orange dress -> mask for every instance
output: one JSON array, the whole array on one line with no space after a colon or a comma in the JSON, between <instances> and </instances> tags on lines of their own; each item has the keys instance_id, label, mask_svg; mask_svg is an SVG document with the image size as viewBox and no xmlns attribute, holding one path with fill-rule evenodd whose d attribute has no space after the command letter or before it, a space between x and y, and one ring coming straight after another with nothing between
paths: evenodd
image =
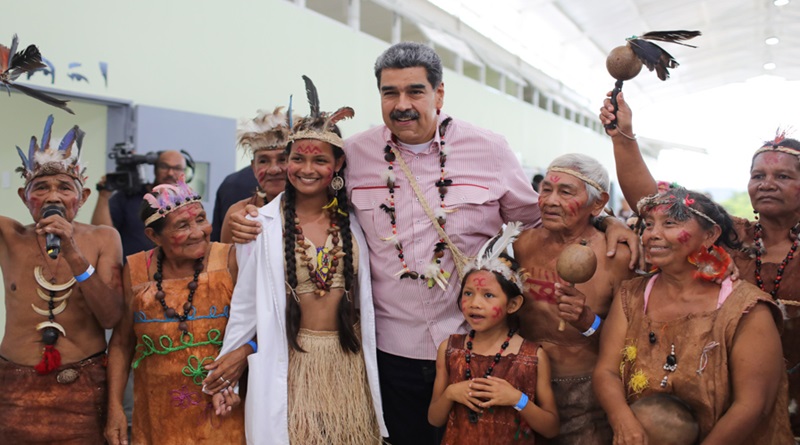
<instances>
[{"instance_id":1,"label":"orange dress","mask_svg":"<svg viewBox=\"0 0 800 445\"><path fill-rule=\"evenodd\" d=\"M231 416L219 417L214 414L210 396L202 393L202 381L207 373L202 368L218 355L227 322L233 286L233 281L228 269L228 257L231 245L212 243L206 269L198 276L198 286L193 299L193 308L187 319L189 330L185 336L178 329L178 320L165 318L163 309L155 297L157 286L148 271L148 263L156 260L152 250L128 256L133 294L134 329L137 345L133 360L134 376L134 404L132 434L132 444L181 445L191 443L215 443L236 444L245 442L243 415L243 404L233 410ZM181 311L188 298L188 283L192 281L192 276L175 279L164 279L162 283L167 306Z\"/></svg>"},{"instance_id":2,"label":"orange dress","mask_svg":"<svg viewBox=\"0 0 800 445\"><path fill-rule=\"evenodd\" d=\"M464 405L456 403L450 411L442 445L483 445L490 442L494 445L517 444L531 445L535 443L535 434L521 418L519 413L511 406L492 407L484 411L477 423L470 423L469 418L470 409ZM529 396L529 403L534 403L537 378L538 360L536 356L538 344L523 340L518 353L503 356L495 366L491 376L504 379L513 386ZM465 334L450 335L446 355L449 379L448 385L464 381L467 367L471 366L472 376L483 376L495 357L472 354L470 365L466 363Z\"/></svg>"}]
</instances>

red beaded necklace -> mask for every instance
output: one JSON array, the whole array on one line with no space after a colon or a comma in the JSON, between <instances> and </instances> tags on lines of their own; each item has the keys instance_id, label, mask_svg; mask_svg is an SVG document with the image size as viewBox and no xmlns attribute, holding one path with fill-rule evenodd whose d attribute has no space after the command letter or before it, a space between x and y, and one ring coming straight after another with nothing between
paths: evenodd
<instances>
[{"instance_id":1,"label":"red beaded necklace","mask_svg":"<svg viewBox=\"0 0 800 445\"><path fill-rule=\"evenodd\" d=\"M777 270L775 279L773 280L774 288L769 293L775 300L779 291L783 273L789 261L792 260L800 242L798 238L798 232L800 229L800 222L791 229L790 233L794 236L794 240L787 255L780 264ZM761 274L763 245L762 242L762 236L763 230L760 222L756 222L754 233L754 245L756 250L755 269L755 273L756 283L761 290L766 292Z\"/></svg>"},{"instance_id":2,"label":"red beaded necklace","mask_svg":"<svg viewBox=\"0 0 800 445\"><path fill-rule=\"evenodd\" d=\"M511 339L517 330L513 329L510 329L507 336L500 349L495 355L492 362L485 372L483 377L486 378L491 375L496 364L500 361L502 354L507 348ZM465 360L467 364L467 368L465 372L465 377L467 381L472 379L471 363L473 342L476 333L474 329L468 333L468 340L466 343L467 351L465 355ZM477 423L480 414L470 410L469 415L469 419L471 423Z\"/></svg>"}]
</instances>

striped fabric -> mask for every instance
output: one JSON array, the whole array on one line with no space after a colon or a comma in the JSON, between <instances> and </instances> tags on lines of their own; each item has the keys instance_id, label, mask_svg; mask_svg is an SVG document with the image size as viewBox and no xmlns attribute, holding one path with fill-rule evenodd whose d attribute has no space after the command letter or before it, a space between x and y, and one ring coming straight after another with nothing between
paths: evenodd
<instances>
[{"instance_id":1,"label":"striped fabric","mask_svg":"<svg viewBox=\"0 0 800 445\"><path fill-rule=\"evenodd\" d=\"M379 126L348 138L344 147L347 157L346 182L354 210L365 233L369 247L376 320L378 350L407 358L435 360L438 345L451 334L464 332L466 323L456 303L460 284L450 253L446 251L442 263L444 269L452 274L449 285L444 291L438 286L429 289L424 280L400 279L397 273L402 269L393 241L384 241L392 232L390 218L379 206L388 203L389 192L381 174L387 170L388 163L384 159L384 147L388 144L398 148L432 208L439 207L440 199L435 184L440 178L438 150L439 138L438 133L428 150L416 154L397 145L387 127ZM474 256L487 239L496 234L505 221L522 221L527 228L541 223L536 195L515 156L502 136L455 119L450 124L444 137L448 151L445 177L454 181L445 198L446 209L450 210L445 228L452 241L468 256ZM395 191L398 237L403 246L405 260L410 269L423 273L426 266L431 262L434 245L438 240L436 230L422 208L402 171L395 165L396 184Z\"/></svg>"}]
</instances>

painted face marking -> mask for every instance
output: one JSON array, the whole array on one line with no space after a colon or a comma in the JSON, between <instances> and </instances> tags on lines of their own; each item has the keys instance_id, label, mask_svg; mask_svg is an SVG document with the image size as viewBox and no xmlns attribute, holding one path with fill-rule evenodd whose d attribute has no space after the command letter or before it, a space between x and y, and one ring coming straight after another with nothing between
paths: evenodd
<instances>
[{"instance_id":1,"label":"painted face marking","mask_svg":"<svg viewBox=\"0 0 800 445\"><path fill-rule=\"evenodd\" d=\"M299 144L295 147L295 151L302 154L320 154L321 152L320 148L314 145L310 144Z\"/></svg>"},{"instance_id":2,"label":"painted face marking","mask_svg":"<svg viewBox=\"0 0 800 445\"><path fill-rule=\"evenodd\" d=\"M477 287L482 288L486 286L486 277L473 277L472 280L472 284Z\"/></svg>"},{"instance_id":3,"label":"painted face marking","mask_svg":"<svg viewBox=\"0 0 800 445\"><path fill-rule=\"evenodd\" d=\"M568 204L568 209L570 213L571 216L576 216L578 212L579 208L579 206L576 202L572 201L571 200Z\"/></svg>"},{"instance_id":4,"label":"painted face marking","mask_svg":"<svg viewBox=\"0 0 800 445\"><path fill-rule=\"evenodd\" d=\"M681 244L685 244L692 238L691 234L684 230L682 230L679 234L677 239Z\"/></svg>"},{"instance_id":5,"label":"painted face marking","mask_svg":"<svg viewBox=\"0 0 800 445\"><path fill-rule=\"evenodd\" d=\"M502 311L500 307L495 306L495 307L490 308L492 309L492 317L493 319L497 319L501 317L502 315Z\"/></svg>"},{"instance_id":6,"label":"painted face marking","mask_svg":"<svg viewBox=\"0 0 800 445\"><path fill-rule=\"evenodd\" d=\"M557 183L561 181L561 177L556 175L551 175L549 178L550 181L557 184Z\"/></svg>"}]
</instances>

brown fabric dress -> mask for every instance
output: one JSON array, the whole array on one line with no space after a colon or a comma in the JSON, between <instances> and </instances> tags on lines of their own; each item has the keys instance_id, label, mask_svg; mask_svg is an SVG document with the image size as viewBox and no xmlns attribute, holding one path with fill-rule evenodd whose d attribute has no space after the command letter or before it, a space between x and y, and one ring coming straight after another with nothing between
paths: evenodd
<instances>
[{"instance_id":1,"label":"brown fabric dress","mask_svg":"<svg viewBox=\"0 0 800 445\"><path fill-rule=\"evenodd\" d=\"M787 369L789 386L789 405L800 405L800 307L785 302L800 302L800 257L789 261L782 275L780 288L777 297L784 311L784 328L781 335L782 346ZM739 269L741 278L755 285L755 253L738 251L733 256L735 263ZM767 293L774 288L774 282L780 263L763 263L760 273ZM736 219L737 231L748 246L752 246L753 242L755 225L751 222L743 219ZM796 408L790 415L794 435L800 437L800 414ZM795 255L800 256L800 252Z\"/></svg>"},{"instance_id":2,"label":"brown fabric dress","mask_svg":"<svg viewBox=\"0 0 800 445\"><path fill-rule=\"evenodd\" d=\"M732 291L718 310L690 315L666 322L652 321L644 311L644 295L648 278L641 277L624 282L617 296L621 300L628 323L626 347L620 366L628 404L647 394L662 392L673 393L694 409L700 429L700 439L705 438L732 403L732 381L728 363L737 327L743 316L759 302L767 302L777 317L778 311L765 294L749 283L738 281ZM786 380L784 376L771 413L743 443L758 445L794 443L788 421ZM663 368L673 343L678 366L674 372L667 372ZM656 334L656 344L649 343L649 332ZM635 381L647 384L644 389L632 387ZM659 386L665 374L668 378L666 388ZM634 373L639 377L632 380Z\"/></svg>"},{"instance_id":3,"label":"brown fabric dress","mask_svg":"<svg viewBox=\"0 0 800 445\"><path fill-rule=\"evenodd\" d=\"M46 375L39 375L32 367L18 365L0 358L0 438L0 444L24 445L29 444L89 445L106 443L102 432L105 427L107 402L106 371L106 355L103 353L76 363L65 365ZM77 379L69 382L63 378L65 369L77 371Z\"/></svg>"},{"instance_id":4,"label":"brown fabric dress","mask_svg":"<svg viewBox=\"0 0 800 445\"><path fill-rule=\"evenodd\" d=\"M512 406L494 407L486 410L476 423L469 423L469 408L456 402L450 412L442 445L483 445L488 443L499 445L517 443L530 445L535 443L535 434L521 418L518 412ZM500 361L495 365L492 376L504 379L529 397L529 403L534 403L537 378L538 359L536 355L538 344L523 339L518 354L510 354L501 357ZM466 370L468 365L465 360L465 334L450 335L446 355L449 377L448 385L464 381ZM471 361L471 371L473 376L483 376L495 357L472 354Z\"/></svg>"},{"instance_id":5,"label":"brown fabric dress","mask_svg":"<svg viewBox=\"0 0 800 445\"><path fill-rule=\"evenodd\" d=\"M134 358L134 406L132 432L132 444L180 445L194 443L215 443L236 444L245 442L242 403L227 417L216 417L210 397L202 392L202 381L206 374L202 367L212 361L219 351L228 317L233 286L232 278L228 270L228 256L231 245L212 243L206 270L198 276L198 286L193 299L193 308L187 320L189 335L183 336L175 319L165 320L164 311L154 295L157 290L156 285L147 271L148 260L157 261L151 250L128 256L133 292L134 330L137 342ZM162 284L168 307L182 310L188 296L188 283L192 281L192 276L178 279L164 279Z\"/></svg>"}]
</instances>

